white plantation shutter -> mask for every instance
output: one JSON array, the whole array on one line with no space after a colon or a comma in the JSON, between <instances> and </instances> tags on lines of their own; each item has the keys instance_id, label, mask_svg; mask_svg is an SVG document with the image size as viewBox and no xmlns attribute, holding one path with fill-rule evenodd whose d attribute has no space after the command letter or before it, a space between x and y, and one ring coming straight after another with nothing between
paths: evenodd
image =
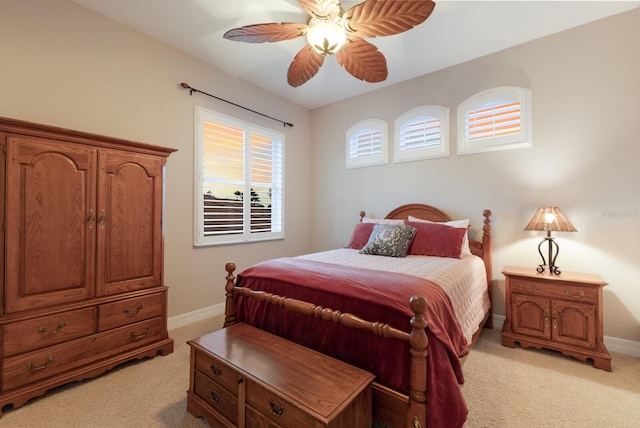
<instances>
[{"instance_id":1,"label":"white plantation shutter","mask_svg":"<svg viewBox=\"0 0 640 428\"><path fill-rule=\"evenodd\" d=\"M499 87L472 96L458 107L458 153L462 154L525 147L531 146L532 139L531 134L532 125L531 120L531 90L517 87Z\"/></svg>"},{"instance_id":2,"label":"white plantation shutter","mask_svg":"<svg viewBox=\"0 0 640 428\"><path fill-rule=\"evenodd\" d=\"M284 134L215 113L201 108L196 108L196 196L195 245L203 245L271 239L283 238L283 156Z\"/></svg>"},{"instance_id":3,"label":"white plantation shutter","mask_svg":"<svg viewBox=\"0 0 640 428\"><path fill-rule=\"evenodd\" d=\"M388 162L387 122L375 119L369 119L364 121L359 122L351 127L346 134L346 164L347 168L351 168L378 165L383 164Z\"/></svg>"},{"instance_id":4,"label":"white plantation shutter","mask_svg":"<svg viewBox=\"0 0 640 428\"><path fill-rule=\"evenodd\" d=\"M449 111L446 107L438 106L422 106L413 109L403 114L395 121L395 161L398 162L449 156Z\"/></svg>"},{"instance_id":5,"label":"white plantation shutter","mask_svg":"<svg viewBox=\"0 0 640 428\"><path fill-rule=\"evenodd\" d=\"M521 130L521 106L520 102L503 101L496 101L477 110L468 112L466 116L465 130L465 134L467 141L477 140L496 137L506 135L518 134Z\"/></svg>"}]
</instances>

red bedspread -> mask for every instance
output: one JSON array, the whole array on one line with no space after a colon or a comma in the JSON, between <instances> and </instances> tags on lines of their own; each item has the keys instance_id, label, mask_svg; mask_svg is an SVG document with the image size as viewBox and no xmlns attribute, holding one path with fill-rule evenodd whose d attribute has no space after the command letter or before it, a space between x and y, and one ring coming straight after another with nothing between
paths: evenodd
<instances>
[{"instance_id":1,"label":"red bedspread","mask_svg":"<svg viewBox=\"0 0 640 428\"><path fill-rule=\"evenodd\" d=\"M258 264L238 274L240 286L306 301L328 308L351 313L366 320L383 322L403 331L411 332L409 321L413 314L409 307L409 298L417 294L426 298L429 306L425 314L429 342L427 380L428 421L430 427L461 427L466 419L467 408L459 386L464 380L459 360L467 351L466 341L454 314L449 298L439 286L431 281L409 275L342 266L294 258L280 258ZM372 372L378 383L407 394L409 390L409 367L410 355L408 342L376 336L368 332L309 317L249 298L238 296L237 320L250 324Z\"/></svg>"}]
</instances>

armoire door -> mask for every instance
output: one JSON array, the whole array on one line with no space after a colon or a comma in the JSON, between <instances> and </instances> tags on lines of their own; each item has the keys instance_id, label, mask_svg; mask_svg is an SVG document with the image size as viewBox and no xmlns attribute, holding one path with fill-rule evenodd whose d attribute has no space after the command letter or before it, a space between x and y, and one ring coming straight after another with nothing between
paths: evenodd
<instances>
[{"instance_id":1,"label":"armoire door","mask_svg":"<svg viewBox=\"0 0 640 428\"><path fill-rule=\"evenodd\" d=\"M10 135L5 137L7 147L6 184L6 228L5 311L9 313L87 299L94 296L95 212L95 170L97 151L89 147L41 138Z\"/></svg>"},{"instance_id":2,"label":"armoire door","mask_svg":"<svg viewBox=\"0 0 640 428\"><path fill-rule=\"evenodd\" d=\"M99 155L97 222L97 295L108 295L162 285L161 278L163 258L162 230L163 174L164 158L113 150L100 150Z\"/></svg>"}]
</instances>

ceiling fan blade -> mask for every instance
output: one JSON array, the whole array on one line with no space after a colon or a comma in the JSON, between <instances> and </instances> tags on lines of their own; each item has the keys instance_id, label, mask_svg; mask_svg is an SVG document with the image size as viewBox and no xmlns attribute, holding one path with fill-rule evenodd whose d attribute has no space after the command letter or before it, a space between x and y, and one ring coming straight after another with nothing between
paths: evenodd
<instances>
[{"instance_id":1,"label":"ceiling fan blade","mask_svg":"<svg viewBox=\"0 0 640 428\"><path fill-rule=\"evenodd\" d=\"M374 45L358 37L350 37L347 42L342 47L335 55L338 62L343 67L353 76L360 80L372 83L384 81L387 77L388 73L385 57Z\"/></svg>"},{"instance_id":2,"label":"ceiling fan blade","mask_svg":"<svg viewBox=\"0 0 640 428\"><path fill-rule=\"evenodd\" d=\"M339 0L298 0L299 3L306 12L310 15L318 17L325 17L333 15L336 16L340 13L341 7Z\"/></svg>"},{"instance_id":3,"label":"ceiling fan blade","mask_svg":"<svg viewBox=\"0 0 640 428\"><path fill-rule=\"evenodd\" d=\"M346 11L344 15L347 22L346 26L351 33L360 37L373 37L394 35L408 30L422 23L430 16L436 4L430 0L399 0L389 1L367 0Z\"/></svg>"},{"instance_id":4,"label":"ceiling fan blade","mask_svg":"<svg viewBox=\"0 0 640 428\"><path fill-rule=\"evenodd\" d=\"M289 85L293 87L297 87L303 84L317 74L324 61L324 56L319 54L312 48L308 45L305 45L298 53L289 67L287 77Z\"/></svg>"},{"instance_id":5,"label":"ceiling fan blade","mask_svg":"<svg viewBox=\"0 0 640 428\"><path fill-rule=\"evenodd\" d=\"M232 29L226 32L223 37L230 40L252 43L275 42L293 39L306 34L308 26L306 24L285 22L287 23L271 23L250 25Z\"/></svg>"}]
</instances>

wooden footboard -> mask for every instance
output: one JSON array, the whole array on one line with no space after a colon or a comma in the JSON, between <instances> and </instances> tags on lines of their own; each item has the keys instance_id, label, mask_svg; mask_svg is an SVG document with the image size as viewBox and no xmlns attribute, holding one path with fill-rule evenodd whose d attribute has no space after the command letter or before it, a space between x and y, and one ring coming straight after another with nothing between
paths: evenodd
<instances>
[{"instance_id":1,"label":"wooden footboard","mask_svg":"<svg viewBox=\"0 0 640 428\"><path fill-rule=\"evenodd\" d=\"M423 296L412 296L409 302L410 307L414 315L410 321L411 333L407 333L392 327L385 323L368 321L349 313L345 313L308 302L262 291L257 291L237 286L234 274L236 267L234 263L228 262L225 267L227 272L225 289L226 303L224 328L236 323L235 295L247 296L308 316L340 324L350 328L362 329L383 337L409 341L411 355L409 384L410 390L409 397L378 384L374 384L374 418L393 426L405 426L413 428L427 427L427 408L426 399L427 383L426 379L427 369L427 353L428 339L426 333L427 324L422 314L427 310L428 304Z\"/></svg>"}]
</instances>

